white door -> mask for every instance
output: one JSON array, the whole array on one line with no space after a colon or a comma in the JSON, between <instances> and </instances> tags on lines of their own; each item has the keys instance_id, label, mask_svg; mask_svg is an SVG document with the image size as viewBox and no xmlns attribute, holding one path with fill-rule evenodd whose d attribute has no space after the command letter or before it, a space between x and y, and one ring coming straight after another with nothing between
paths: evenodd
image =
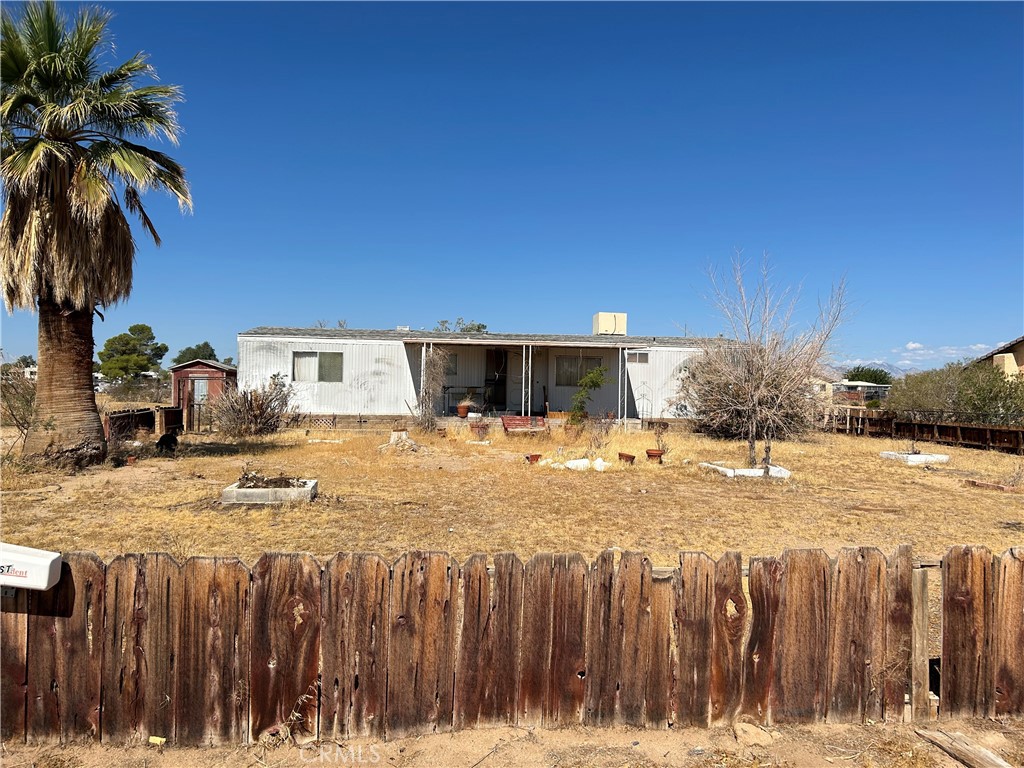
<instances>
[{"instance_id":1,"label":"white door","mask_svg":"<svg viewBox=\"0 0 1024 768\"><path fill-rule=\"evenodd\" d=\"M521 351L510 351L508 355L507 370L508 370L506 390L506 406L508 410L518 414L522 411L523 399L523 356Z\"/></svg>"}]
</instances>

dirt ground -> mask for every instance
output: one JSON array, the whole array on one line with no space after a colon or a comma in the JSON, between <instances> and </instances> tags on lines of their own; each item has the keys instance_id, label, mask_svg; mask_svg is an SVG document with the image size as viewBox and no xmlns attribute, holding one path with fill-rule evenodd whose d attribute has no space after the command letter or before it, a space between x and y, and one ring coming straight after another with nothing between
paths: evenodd
<instances>
[{"instance_id":1,"label":"dirt ground","mask_svg":"<svg viewBox=\"0 0 1024 768\"><path fill-rule=\"evenodd\" d=\"M794 472L790 481L731 480L697 467L702 460L743 461L744 445L671 432L663 466L644 461L644 449L655 447L652 433L593 433L574 438L555 428L549 437L508 437L493 429L489 445L473 445L464 426L444 436L412 434L419 451L378 450L388 434L288 432L262 441L231 443L208 436L185 435L175 458L156 456L151 435L125 451L138 457L134 466L102 466L70 476L27 468L12 460L3 465L1 533L5 541L58 551L93 550L106 560L122 552L167 551L180 560L195 555L239 556L251 565L263 551L305 551L324 559L341 550L375 551L390 559L409 549L445 550L462 562L474 552L514 551L525 559L540 551L579 552L589 559L607 547L644 551L657 567L676 564L679 550L703 550L715 558L731 548L752 555L778 555L785 547L821 547L833 556L843 546L874 545L889 553L899 542L913 545L916 559L936 560L953 544L985 544L997 553L1024 543L1024 495L965 486L965 478L1004 483L1024 471L1024 459L1004 453L921 445L950 455L950 463L914 468L879 458L879 451L902 447L889 440L821 434L775 446L776 461ZM221 506L220 491L247 469L267 474L319 478L320 494L315 503L268 507ZM604 472L576 472L526 464L525 453L538 453L552 461L600 456L612 465ZM617 460L620 450L639 457L632 467Z\"/></svg>"},{"instance_id":2,"label":"dirt ground","mask_svg":"<svg viewBox=\"0 0 1024 768\"><path fill-rule=\"evenodd\" d=\"M517 768L549 766L555 768L737 768L852 766L860 768L962 768L960 764L916 734L910 725L878 725L859 726L829 725L759 729L754 727L649 731L626 728L548 730L515 728L497 728L379 742L363 740L298 747L288 745L272 749L255 746L233 749L161 749L154 747L106 747L98 746L38 747L5 745L2 762L5 768L244 768L322 765L375 765L408 768ZM943 731L964 733L974 744L991 750L1015 766L1024 765L1024 734L1020 727L990 721L942 722Z\"/></svg>"}]
</instances>

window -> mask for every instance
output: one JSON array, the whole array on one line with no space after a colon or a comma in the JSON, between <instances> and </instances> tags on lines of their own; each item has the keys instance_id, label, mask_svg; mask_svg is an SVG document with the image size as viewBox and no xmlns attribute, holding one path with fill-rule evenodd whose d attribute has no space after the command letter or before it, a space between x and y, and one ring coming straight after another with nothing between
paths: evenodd
<instances>
[{"instance_id":1,"label":"window","mask_svg":"<svg viewBox=\"0 0 1024 768\"><path fill-rule=\"evenodd\" d=\"M293 357L293 382L341 382L343 378L343 353L337 352L294 352Z\"/></svg>"},{"instance_id":2,"label":"window","mask_svg":"<svg viewBox=\"0 0 1024 768\"><path fill-rule=\"evenodd\" d=\"M457 369L458 355L454 353L449 353L446 366L445 375L448 376L457 376Z\"/></svg>"},{"instance_id":3,"label":"window","mask_svg":"<svg viewBox=\"0 0 1024 768\"><path fill-rule=\"evenodd\" d=\"M556 386L569 386L576 387L581 378L587 373L601 366L601 357L582 357L556 356L556 371L555 382Z\"/></svg>"},{"instance_id":4,"label":"window","mask_svg":"<svg viewBox=\"0 0 1024 768\"><path fill-rule=\"evenodd\" d=\"M627 363L635 363L646 364L649 360L649 353L645 352L627 352Z\"/></svg>"}]
</instances>

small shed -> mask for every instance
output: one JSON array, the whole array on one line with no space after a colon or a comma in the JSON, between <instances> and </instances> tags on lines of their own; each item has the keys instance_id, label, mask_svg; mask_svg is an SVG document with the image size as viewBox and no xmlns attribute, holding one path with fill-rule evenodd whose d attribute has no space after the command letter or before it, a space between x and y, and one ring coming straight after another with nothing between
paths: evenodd
<instances>
[{"instance_id":1,"label":"small shed","mask_svg":"<svg viewBox=\"0 0 1024 768\"><path fill-rule=\"evenodd\" d=\"M234 366L216 361L197 359L169 367L172 377L172 406L182 408L185 431L191 431L200 428L203 421L202 408L208 402L217 398L229 387L237 387L237 370Z\"/></svg>"}]
</instances>

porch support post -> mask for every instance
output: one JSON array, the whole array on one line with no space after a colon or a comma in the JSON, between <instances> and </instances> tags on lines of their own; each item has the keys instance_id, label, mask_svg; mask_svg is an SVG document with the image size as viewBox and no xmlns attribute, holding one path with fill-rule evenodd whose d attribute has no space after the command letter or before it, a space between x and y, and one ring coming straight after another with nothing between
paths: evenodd
<instances>
[{"instance_id":1,"label":"porch support post","mask_svg":"<svg viewBox=\"0 0 1024 768\"><path fill-rule=\"evenodd\" d=\"M521 390L522 388L521 397L521 416L526 415L526 405L525 401L526 393L526 365L527 345L524 344L522 348L522 373Z\"/></svg>"},{"instance_id":2,"label":"porch support post","mask_svg":"<svg viewBox=\"0 0 1024 768\"><path fill-rule=\"evenodd\" d=\"M623 418L623 408L624 392L625 388L623 374L623 357L626 351L620 347L618 356L617 387L617 419L621 422Z\"/></svg>"},{"instance_id":3,"label":"porch support post","mask_svg":"<svg viewBox=\"0 0 1024 768\"><path fill-rule=\"evenodd\" d=\"M526 386L525 415L532 415L532 374L533 352L533 345L529 344L529 351L528 378Z\"/></svg>"}]
</instances>

